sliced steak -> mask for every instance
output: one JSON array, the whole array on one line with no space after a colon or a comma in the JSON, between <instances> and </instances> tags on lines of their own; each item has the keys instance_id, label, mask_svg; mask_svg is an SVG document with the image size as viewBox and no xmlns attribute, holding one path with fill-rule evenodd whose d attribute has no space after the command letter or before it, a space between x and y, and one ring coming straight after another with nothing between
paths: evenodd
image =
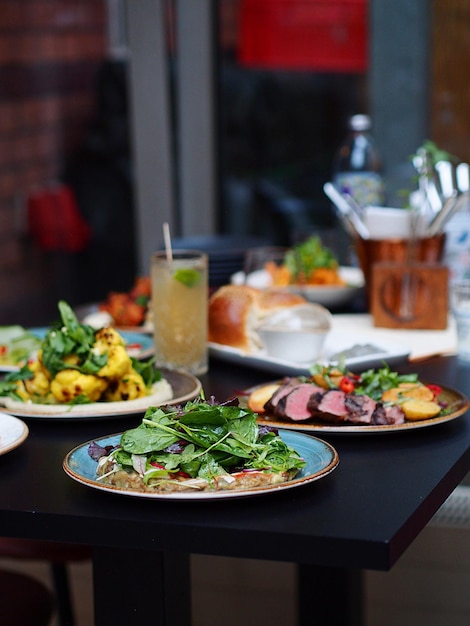
<instances>
[{"instance_id":1,"label":"sliced steak","mask_svg":"<svg viewBox=\"0 0 470 626\"><path fill-rule=\"evenodd\" d=\"M378 402L372 416L372 423L378 425L386 425L401 424L405 422L405 416L402 409L399 405L394 405L384 406L382 402Z\"/></svg>"},{"instance_id":2,"label":"sliced steak","mask_svg":"<svg viewBox=\"0 0 470 626\"><path fill-rule=\"evenodd\" d=\"M385 408L381 402L377 402L376 406L372 415L372 423L376 425L388 425L387 416L385 410Z\"/></svg>"},{"instance_id":3,"label":"sliced steak","mask_svg":"<svg viewBox=\"0 0 470 626\"><path fill-rule=\"evenodd\" d=\"M405 421L405 415L402 409L399 405L391 405L385 407L385 411L387 418L387 424L403 424Z\"/></svg>"},{"instance_id":4,"label":"sliced steak","mask_svg":"<svg viewBox=\"0 0 470 626\"><path fill-rule=\"evenodd\" d=\"M309 399L313 393L317 393L320 388L310 383L301 383L296 386L287 394L280 399L275 409L275 415L280 418L287 419L294 421L304 421L311 418L312 414L309 408Z\"/></svg>"},{"instance_id":5,"label":"sliced steak","mask_svg":"<svg viewBox=\"0 0 470 626\"><path fill-rule=\"evenodd\" d=\"M309 400L308 404L308 408L312 413L317 410L324 396L327 391L323 388L317 387L319 388L315 388Z\"/></svg>"},{"instance_id":6,"label":"sliced steak","mask_svg":"<svg viewBox=\"0 0 470 626\"><path fill-rule=\"evenodd\" d=\"M269 400L265 403L264 408L268 413L274 414L279 401L300 383L299 379L295 378L285 378L282 382L281 386L277 389Z\"/></svg>"},{"instance_id":7,"label":"sliced steak","mask_svg":"<svg viewBox=\"0 0 470 626\"><path fill-rule=\"evenodd\" d=\"M374 411L376 407L376 402L370 397L365 395L347 394L345 398L345 404L346 410L345 421L352 423L363 424L371 424Z\"/></svg>"},{"instance_id":8,"label":"sliced steak","mask_svg":"<svg viewBox=\"0 0 470 626\"><path fill-rule=\"evenodd\" d=\"M345 400L346 394L340 390L331 389L331 390L324 391L320 398L317 396L312 397L309 408L313 416L323 421L332 422L342 422L347 414L347 410L345 404Z\"/></svg>"}]
</instances>

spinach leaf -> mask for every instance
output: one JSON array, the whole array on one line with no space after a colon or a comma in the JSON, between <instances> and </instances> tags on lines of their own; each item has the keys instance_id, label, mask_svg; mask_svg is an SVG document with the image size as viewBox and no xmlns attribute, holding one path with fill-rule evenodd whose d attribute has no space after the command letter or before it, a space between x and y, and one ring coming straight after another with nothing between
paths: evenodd
<instances>
[{"instance_id":1,"label":"spinach leaf","mask_svg":"<svg viewBox=\"0 0 470 626\"><path fill-rule=\"evenodd\" d=\"M162 407L148 409L140 425L123 433L120 443L121 450L115 460L122 459L128 466L130 455L147 455L145 481L163 481L170 473L181 472L192 477L204 478L213 484L217 477L226 473L232 468L251 468L281 471L299 470L306 464L296 451L286 445L277 432L269 431L260 435L254 412L236 406L207 403L201 399L187 403L184 408ZM175 451L169 450L172 445Z\"/></svg>"}]
</instances>

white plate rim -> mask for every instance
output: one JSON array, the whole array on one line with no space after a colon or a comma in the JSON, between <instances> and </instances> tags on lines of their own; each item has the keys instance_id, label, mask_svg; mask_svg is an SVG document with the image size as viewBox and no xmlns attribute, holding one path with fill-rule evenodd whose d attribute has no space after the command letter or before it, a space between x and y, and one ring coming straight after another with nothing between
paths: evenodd
<instances>
[{"instance_id":1,"label":"white plate rim","mask_svg":"<svg viewBox=\"0 0 470 626\"><path fill-rule=\"evenodd\" d=\"M0 455L6 454L23 443L29 435L29 428L23 421L7 413L0 412ZM10 431L5 435L5 427Z\"/></svg>"},{"instance_id":2,"label":"white plate rim","mask_svg":"<svg viewBox=\"0 0 470 626\"><path fill-rule=\"evenodd\" d=\"M200 392L202 388L202 382L192 374L176 370L172 371L166 370L161 370L164 378L168 379L172 387L185 381L191 386L188 391L171 399L154 403L152 399L155 394L140 398L136 400L115 402L103 402L69 406L65 405L35 405L42 407L46 406L50 408L50 412L36 412L32 403L23 403L7 398L0 398L0 403L4 412L17 417L43 419L96 419L145 413L150 406L169 405L180 404L195 398Z\"/></svg>"},{"instance_id":3,"label":"white plate rim","mask_svg":"<svg viewBox=\"0 0 470 626\"><path fill-rule=\"evenodd\" d=\"M333 338L339 345L344 340L344 344L340 347L336 346L334 350L330 348L330 353L338 352L342 349L347 349L357 344L373 344L382 349L380 352L346 359L344 364L349 368L366 367L375 367L385 361L391 365L407 359L411 352L411 348L398 342L372 339L366 334L356 334L352 339L349 332L333 330L327 338L324 350L324 354L311 363L300 363L276 358L262 353L256 354L250 354L236 348L212 342L209 343L209 352L211 356L236 364L247 366L275 373L286 374L308 374L311 366L315 363L328 364L327 352L329 339Z\"/></svg>"},{"instance_id":4,"label":"white plate rim","mask_svg":"<svg viewBox=\"0 0 470 626\"><path fill-rule=\"evenodd\" d=\"M365 280L363 272L360 268L352 266L339 266L339 273L346 282L346 285L322 285L275 287L277 289L285 289L299 294L303 296L308 300L326 306L337 306L346 302L365 286ZM231 278L232 284L243 284L245 281L245 273L242 271L234 274Z\"/></svg>"}]
</instances>

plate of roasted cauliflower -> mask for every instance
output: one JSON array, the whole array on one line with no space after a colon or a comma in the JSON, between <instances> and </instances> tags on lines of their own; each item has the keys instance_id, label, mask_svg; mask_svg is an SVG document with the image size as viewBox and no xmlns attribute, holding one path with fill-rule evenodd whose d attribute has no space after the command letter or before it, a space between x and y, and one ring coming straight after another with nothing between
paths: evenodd
<instances>
[{"instance_id":1,"label":"plate of roasted cauliflower","mask_svg":"<svg viewBox=\"0 0 470 626\"><path fill-rule=\"evenodd\" d=\"M132 356L122 335L115 328L105 327L97 330L80 322L67 303L59 301L60 320L45 332L36 355L17 371L8 373L0 384L0 404L4 406L6 412L23 417L58 417L76 418L141 413L151 406L159 406L163 404L175 404L197 397L201 387L198 379L186 373L157 370L149 360L143 361Z\"/></svg>"}]
</instances>

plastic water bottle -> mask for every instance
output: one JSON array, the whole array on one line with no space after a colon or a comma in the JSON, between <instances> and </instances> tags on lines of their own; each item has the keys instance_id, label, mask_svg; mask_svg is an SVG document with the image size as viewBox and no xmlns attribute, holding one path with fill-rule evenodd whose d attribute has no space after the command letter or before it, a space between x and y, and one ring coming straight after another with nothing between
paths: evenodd
<instances>
[{"instance_id":1,"label":"plastic water bottle","mask_svg":"<svg viewBox=\"0 0 470 626\"><path fill-rule=\"evenodd\" d=\"M359 114L351 117L349 121L349 132L343 144L339 147L334 160L333 169L333 181L341 191L349 194L362 206L384 206L384 186L381 171L382 166L380 155L371 133L371 121L368 115Z\"/></svg>"}]
</instances>

